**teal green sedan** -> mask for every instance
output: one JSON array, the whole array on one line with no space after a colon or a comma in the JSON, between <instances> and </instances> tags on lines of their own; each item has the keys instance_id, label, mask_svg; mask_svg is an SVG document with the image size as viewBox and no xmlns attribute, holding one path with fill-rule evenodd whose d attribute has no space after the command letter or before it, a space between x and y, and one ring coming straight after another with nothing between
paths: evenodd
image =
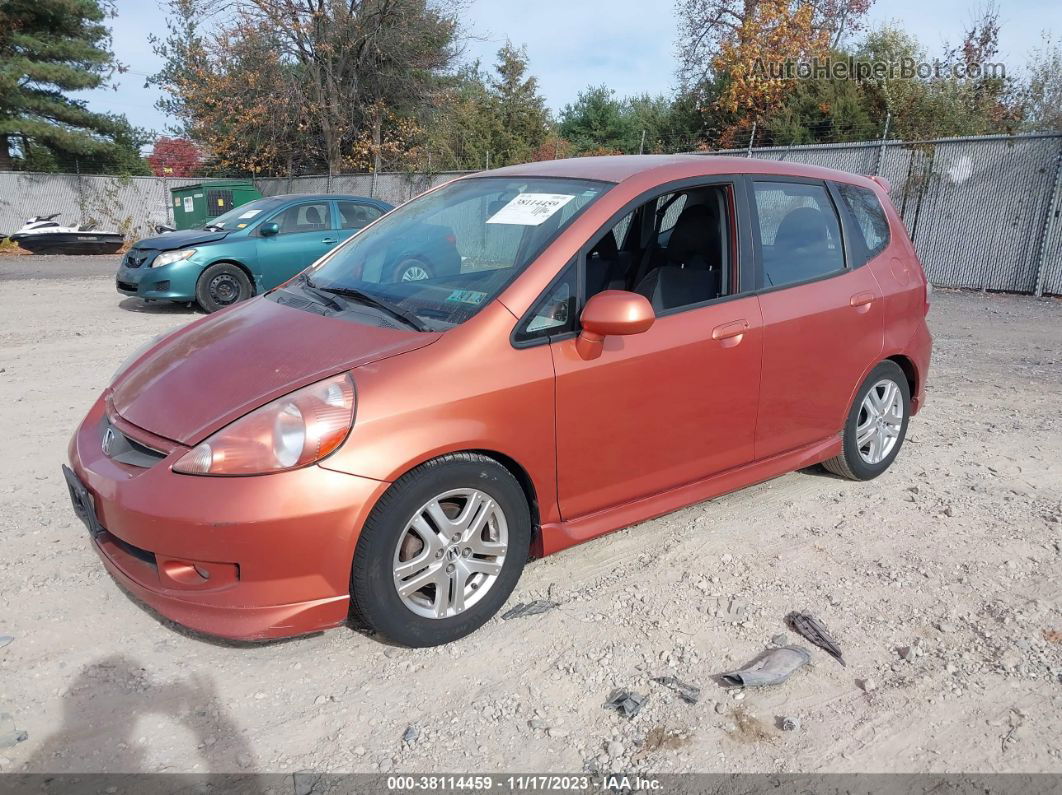
<instances>
[{"instance_id":1,"label":"teal green sedan","mask_svg":"<svg viewBox=\"0 0 1062 795\"><path fill-rule=\"evenodd\" d=\"M175 231L139 241L124 255L116 277L117 292L149 300L197 303L205 312L212 312L264 292L283 283L393 207L376 199L343 195L286 195L260 199L240 206L209 221L202 229ZM399 279L430 278L435 268L446 267L427 259L407 256Z\"/></svg>"}]
</instances>

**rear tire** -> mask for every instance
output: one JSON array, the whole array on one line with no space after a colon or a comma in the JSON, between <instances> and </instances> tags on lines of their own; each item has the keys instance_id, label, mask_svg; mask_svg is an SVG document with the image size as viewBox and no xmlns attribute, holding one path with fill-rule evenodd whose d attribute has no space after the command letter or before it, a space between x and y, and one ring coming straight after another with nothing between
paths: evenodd
<instances>
[{"instance_id":1,"label":"rear tire","mask_svg":"<svg viewBox=\"0 0 1062 795\"><path fill-rule=\"evenodd\" d=\"M217 263L205 269L198 279L196 287L196 301L206 313L212 313L231 305L248 299L254 295L250 280L245 272L238 266L231 263Z\"/></svg>"},{"instance_id":2,"label":"rear tire","mask_svg":"<svg viewBox=\"0 0 1062 795\"><path fill-rule=\"evenodd\" d=\"M887 360L878 364L860 385L842 431L842 454L822 463L827 470L839 476L854 480L870 480L880 475L892 464L902 447L909 421L911 400L909 384L901 368L894 362Z\"/></svg>"},{"instance_id":3,"label":"rear tire","mask_svg":"<svg viewBox=\"0 0 1062 795\"><path fill-rule=\"evenodd\" d=\"M361 531L352 565L351 594L354 607L368 626L396 642L415 648L445 644L471 633L488 621L508 599L528 558L531 538L530 512L524 491L510 472L493 459L474 453L450 454L420 465L396 481L381 497Z\"/></svg>"}]
</instances>

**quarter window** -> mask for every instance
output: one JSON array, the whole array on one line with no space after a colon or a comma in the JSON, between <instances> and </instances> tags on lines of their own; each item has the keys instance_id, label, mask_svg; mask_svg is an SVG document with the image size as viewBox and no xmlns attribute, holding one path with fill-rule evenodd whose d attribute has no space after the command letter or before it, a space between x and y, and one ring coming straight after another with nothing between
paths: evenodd
<instances>
[{"instance_id":1,"label":"quarter window","mask_svg":"<svg viewBox=\"0 0 1062 795\"><path fill-rule=\"evenodd\" d=\"M844 183L838 183L838 188L842 198L855 220L863 240L867 261L886 248L890 240L888 220L878 198L872 190Z\"/></svg>"},{"instance_id":2,"label":"quarter window","mask_svg":"<svg viewBox=\"0 0 1062 795\"><path fill-rule=\"evenodd\" d=\"M517 333L516 339L521 342L553 336L573 331L576 307L576 290L575 267L569 264L560 279L553 284L540 299Z\"/></svg>"},{"instance_id":3,"label":"quarter window","mask_svg":"<svg viewBox=\"0 0 1062 795\"><path fill-rule=\"evenodd\" d=\"M820 184L756 181L754 185L760 247L766 287L774 287L799 283L843 270L845 265L840 227L836 210L824 185Z\"/></svg>"}]
</instances>

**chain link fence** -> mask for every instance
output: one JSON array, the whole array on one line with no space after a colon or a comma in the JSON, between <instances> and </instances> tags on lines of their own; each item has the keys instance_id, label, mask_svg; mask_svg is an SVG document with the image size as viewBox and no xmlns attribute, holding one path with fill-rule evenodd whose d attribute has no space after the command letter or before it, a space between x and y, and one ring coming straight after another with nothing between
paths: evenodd
<instances>
[{"instance_id":1,"label":"chain link fence","mask_svg":"<svg viewBox=\"0 0 1062 795\"><path fill-rule=\"evenodd\" d=\"M860 174L879 174L891 182L893 201L900 212L934 285L1039 294L1062 294L1062 133L1016 136L993 136L917 142L890 141L755 148L704 153L808 163ZM14 232L29 216L59 213L60 222L116 228L133 240L153 233L154 224L171 222L169 189L202 181L198 179L97 176L0 172L0 234ZM428 189L467 172L413 173L379 173L261 178L254 181L265 196L289 193L340 193L371 196L397 205Z\"/></svg>"}]
</instances>

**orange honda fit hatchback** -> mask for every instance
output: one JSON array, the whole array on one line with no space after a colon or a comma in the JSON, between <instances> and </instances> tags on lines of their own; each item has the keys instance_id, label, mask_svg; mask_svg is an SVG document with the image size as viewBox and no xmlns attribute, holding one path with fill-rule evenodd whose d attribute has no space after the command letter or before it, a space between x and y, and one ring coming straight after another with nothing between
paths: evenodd
<instances>
[{"instance_id":1,"label":"orange honda fit hatchback","mask_svg":"<svg viewBox=\"0 0 1062 795\"><path fill-rule=\"evenodd\" d=\"M391 211L287 284L171 333L130 358L91 409L70 444L67 479L74 505L105 565L119 583L162 614L199 631L236 638L266 638L310 632L342 624L353 608L377 631L405 645L433 645L459 638L484 624L507 601L526 561L713 496L819 462L838 475L868 481L890 466L902 446L909 419L922 405L930 350L927 281L882 182L805 165L700 156L578 158L510 167L453 181ZM405 253L422 264L415 279L397 280L384 265L409 240L448 240L462 255L458 272L434 273L432 251Z\"/></svg>"}]
</instances>

